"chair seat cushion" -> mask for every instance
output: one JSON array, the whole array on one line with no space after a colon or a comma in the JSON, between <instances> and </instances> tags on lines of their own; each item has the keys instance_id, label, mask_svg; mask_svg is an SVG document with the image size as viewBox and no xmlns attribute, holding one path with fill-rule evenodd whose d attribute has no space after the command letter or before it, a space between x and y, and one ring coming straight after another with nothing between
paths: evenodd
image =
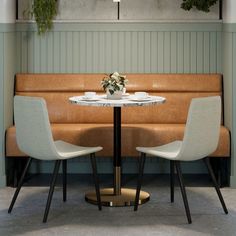
<instances>
[{"instance_id":1,"label":"chair seat cushion","mask_svg":"<svg viewBox=\"0 0 236 236\"><path fill-rule=\"evenodd\" d=\"M137 146L145 146L147 147L163 145L170 142L183 139L185 124L124 124L122 127L122 156L138 156L136 149ZM105 149L98 153L99 156L113 156L113 124L51 124L54 140L62 140L69 143L81 146L101 146ZM221 157L230 157L230 135L228 129L221 125L219 144L217 150L210 156ZM7 130L6 137L6 156L26 156L17 148L16 140L15 127L11 127Z\"/></svg>"}]
</instances>

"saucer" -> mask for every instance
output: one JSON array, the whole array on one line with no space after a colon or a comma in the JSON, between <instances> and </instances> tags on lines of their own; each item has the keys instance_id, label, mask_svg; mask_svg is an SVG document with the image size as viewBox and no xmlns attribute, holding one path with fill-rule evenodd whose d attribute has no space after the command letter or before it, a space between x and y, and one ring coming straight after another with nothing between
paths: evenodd
<instances>
[{"instance_id":1,"label":"saucer","mask_svg":"<svg viewBox=\"0 0 236 236\"><path fill-rule=\"evenodd\" d=\"M82 96L80 99L82 101L98 101L99 99L97 96L91 97Z\"/></svg>"},{"instance_id":2,"label":"saucer","mask_svg":"<svg viewBox=\"0 0 236 236\"><path fill-rule=\"evenodd\" d=\"M129 96L131 95L129 93L125 93L121 95L124 97Z\"/></svg>"},{"instance_id":3,"label":"saucer","mask_svg":"<svg viewBox=\"0 0 236 236\"><path fill-rule=\"evenodd\" d=\"M152 99L151 96L147 96L143 98L136 97L135 95L131 95L133 96L129 96L129 100L134 101L150 101Z\"/></svg>"}]
</instances>

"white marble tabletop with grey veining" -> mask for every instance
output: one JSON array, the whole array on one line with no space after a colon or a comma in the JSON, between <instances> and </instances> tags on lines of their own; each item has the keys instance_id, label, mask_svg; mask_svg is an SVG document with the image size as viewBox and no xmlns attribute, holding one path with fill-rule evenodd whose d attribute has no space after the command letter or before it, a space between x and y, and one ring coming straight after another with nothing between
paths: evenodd
<instances>
[{"instance_id":1,"label":"white marble tabletop with grey veining","mask_svg":"<svg viewBox=\"0 0 236 236\"><path fill-rule=\"evenodd\" d=\"M108 99L106 95L97 95L91 98L87 98L84 96L78 96L70 97L69 100L71 103L83 106L92 106L111 107L118 107L137 106L143 106L161 104L165 102L166 98L158 96L153 96L149 95L145 98L141 99L136 97L135 95L131 95L127 94L127 95L122 96L122 98L117 100L114 100Z\"/></svg>"}]
</instances>

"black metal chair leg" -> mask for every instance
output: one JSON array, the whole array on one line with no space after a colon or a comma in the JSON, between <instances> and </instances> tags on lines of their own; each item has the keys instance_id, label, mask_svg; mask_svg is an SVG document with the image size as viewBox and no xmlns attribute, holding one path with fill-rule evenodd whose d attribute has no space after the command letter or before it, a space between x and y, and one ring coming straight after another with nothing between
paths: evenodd
<instances>
[{"instance_id":1,"label":"black metal chair leg","mask_svg":"<svg viewBox=\"0 0 236 236\"><path fill-rule=\"evenodd\" d=\"M144 167L145 163L146 155L145 153L141 153L141 156L139 162L139 173L137 186L136 193L135 201L134 206L134 211L137 211L138 209L139 201L141 186L143 177Z\"/></svg>"},{"instance_id":2,"label":"black metal chair leg","mask_svg":"<svg viewBox=\"0 0 236 236\"><path fill-rule=\"evenodd\" d=\"M58 174L61 162L61 160L56 160L55 163L53 174L51 181L50 188L49 192L46 206L43 220L43 223L47 222L47 219L50 207L53 194L55 185L56 183L56 181Z\"/></svg>"},{"instance_id":3,"label":"black metal chair leg","mask_svg":"<svg viewBox=\"0 0 236 236\"><path fill-rule=\"evenodd\" d=\"M23 184L24 178L29 167L32 161L32 158L29 157L29 158L24 169L19 182L18 185L18 186L15 192L10 205L8 211L8 213L11 213L12 210L18 195Z\"/></svg>"},{"instance_id":4,"label":"black metal chair leg","mask_svg":"<svg viewBox=\"0 0 236 236\"><path fill-rule=\"evenodd\" d=\"M174 202L174 190L175 180L174 178L175 176L174 161L170 160L170 188L171 198L171 202Z\"/></svg>"},{"instance_id":5,"label":"black metal chair leg","mask_svg":"<svg viewBox=\"0 0 236 236\"><path fill-rule=\"evenodd\" d=\"M98 205L98 209L100 210L102 209L101 198L100 192L99 181L97 173L97 167L96 162L95 155L93 152L91 155L90 153L90 158L93 172L93 176L95 185L96 194Z\"/></svg>"},{"instance_id":6,"label":"black metal chair leg","mask_svg":"<svg viewBox=\"0 0 236 236\"><path fill-rule=\"evenodd\" d=\"M63 201L66 202L67 198L67 160L63 160L62 163L63 171L62 169L63 175Z\"/></svg>"},{"instance_id":7,"label":"black metal chair leg","mask_svg":"<svg viewBox=\"0 0 236 236\"><path fill-rule=\"evenodd\" d=\"M209 173L211 177L216 191L220 200L222 206L224 210L225 214L228 214L228 211L226 206L222 195L220 189L218 185L213 171L210 164L209 159L210 158L205 158L204 161L208 170Z\"/></svg>"},{"instance_id":8,"label":"black metal chair leg","mask_svg":"<svg viewBox=\"0 0 236 236\"><path fill-rule=\"evenodd\" d=\"M181 190L183 200L186 212L187 220L188 218L188 223L190 224L192 223L190 211L187 198L185 187L183 181L181 168L180 163L179 161L174 161L176 168L178 177Z\"/></svg>"}]
</instances>

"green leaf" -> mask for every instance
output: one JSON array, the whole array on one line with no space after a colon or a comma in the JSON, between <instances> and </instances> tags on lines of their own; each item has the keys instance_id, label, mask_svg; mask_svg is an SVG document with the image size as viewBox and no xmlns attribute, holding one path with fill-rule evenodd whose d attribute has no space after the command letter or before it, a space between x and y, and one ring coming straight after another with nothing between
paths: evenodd
<instances>
[{"instance_id":1,"label":"green leaf","mask_svg":"<svg viewBox=\"0 0 236 236\"><path fill-rule=\"evenodd\" d=\"M197 10L205 12L209 12L210 11L210 7L217 3L218 0L183 0L183 3L181 4L181 8L183 8L183 9L188 11L195 7Z\"/></svg>"}]
</instances>

